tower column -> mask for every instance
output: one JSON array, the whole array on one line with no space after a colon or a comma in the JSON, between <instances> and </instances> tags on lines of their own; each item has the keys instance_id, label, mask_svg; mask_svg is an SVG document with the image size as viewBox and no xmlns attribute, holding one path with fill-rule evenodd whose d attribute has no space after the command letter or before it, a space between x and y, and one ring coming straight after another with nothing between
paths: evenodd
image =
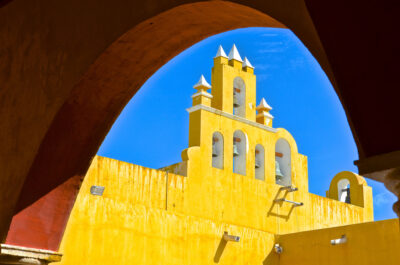
<instances>
[{"instance_id":1,"label":"tower column","mask_svg":"<svg viewBox=\"0 0 400 265\"><path fill-rule=\"evenodd\" d=\"M192 106L199 105L211 106L211 99L214 97L209 93L206 91L211 88L210 84L206 81L203 75L202 74L198 82L194 87L197 91L196 93L192 95Z\"/></svg>"},{"instance_id":2,"label":"tower column","mask_svg":"<svg viewBox=\"0 0 400 265\"><path fill-rule=\"evenodd\" d=\"M256 117L256 122L267 126L272 127L272 121L274 117L268 112L273 109L267 103L263 97L260 103L257 107L256 109L258 112L257 116Z\"/></svg>"}]
</instances>

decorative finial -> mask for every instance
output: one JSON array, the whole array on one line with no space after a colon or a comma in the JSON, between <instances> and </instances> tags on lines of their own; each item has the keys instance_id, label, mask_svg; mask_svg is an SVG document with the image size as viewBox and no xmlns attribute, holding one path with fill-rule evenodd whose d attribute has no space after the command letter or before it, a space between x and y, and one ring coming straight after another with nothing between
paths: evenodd
<instances>
[{"instance_id":1,"label":"decorative finial","mask_svg":"<svg viewBox=\"0 0 400 265\"><path fill-rule=\"evenodd\" d=\"M202 87L211 88L211 86L206 80L202 74L199 80L194 86L193 88L198 89L196 88Z\"/></svg>"},{"instance_id":2,"label":"decorative finial","mask_svg":"<svg viewBox=\"0 0 400 265\"><path fill-rule=\"evenodd\" d=\"M272 107L269 105L268 104L264 98L262 98L260 103L256 108L257 111L268 111L272 110Z\"/></svg>"},{"instance_id":3,"label":"decorative finial","mask_svg":"<svg viewBox=\"0 0 400 265\"><path fill-rule=\"evenodd\" d=\"M258 114L256 116L256 121L261 124L271 127L272 127L272 121L274 117L268 112L272 109L272 107L268 105L268 104L263 97L260 103L256 108L256 109L258 112Z\"/></svg>"},{"instance_id":4,"label":"decorative finial","mask_svg":"<svg viewBox=\"0 0 400 265\"><path fill-rule=\"evenodd\" d=\"M223 47L220 45L217 52L216 56L213 58L221 57L228 58L224 50L223 51Z\"/></svg>"},{"instance_id":5,"label":"decorative finial","mask_svg":"<svg viewBox=\"0 0 400 265\"><path fill-rule=\"evenodd\" d=\"M231 50L230 51L228 58L230 60L234 59L238 61L243 62L237 49L234 43L233 46Z\"/></svg>"},{"instance_id":6,"label":"decorative finial","mask_svg":"<svg viewBox=\"0 0 400 265\"><path fill-rule=\"evenodd\" d=\"M246 56L244 59L244 62L243 67L248 67L254 69L254 68L250 62L247 58Z\"/></svg>"}]
</instances>

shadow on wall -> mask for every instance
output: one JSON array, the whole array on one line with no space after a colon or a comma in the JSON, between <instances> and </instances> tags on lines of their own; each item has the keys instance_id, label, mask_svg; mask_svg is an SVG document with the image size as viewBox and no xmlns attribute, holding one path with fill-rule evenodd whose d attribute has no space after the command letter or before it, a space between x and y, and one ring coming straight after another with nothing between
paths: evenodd
<instances>
[{"instance_id":1,"label":"shadow on wall","mask_svg":"<svg viewBox=\"0 0 400 265\"><path fill-rule=\"evenodd\" d=\"M224 236L222 236L216 252L214 258L214 263L219 263L220 259L227 244L227 242L224 238Z\"/></svg>"},{"instance_id":2,"label":"shadow on wall","mask_svg":"<svg viewBox=\"0 0 400 265\"><path fill-rule=\"evenodd\" d=\"M268 265L279 264L279 255L272 250L274 249L271 249L271 250L265 259L264 258L263 265Z\"/></svg>"},{"instance_id":3,"label":"shadow on wall","mask_svg":"<svg viewBox=\"0 0 400 265\"><path fill-rule=\"evenodd\" d=\"M280 214L274 211L275 206L278 207L282 207L282 206L284 202L282 201L276 201L279 199L285 199L288 193L289 193L287 190L279 189L275 197L274 198L270 208L268 212L267 216L271 216L271 215L276 217L283 218L287 221L289 219L292 212L294 208L294 205L291 206L289 210L286 214Z\"/></svg>"}]
</instances>

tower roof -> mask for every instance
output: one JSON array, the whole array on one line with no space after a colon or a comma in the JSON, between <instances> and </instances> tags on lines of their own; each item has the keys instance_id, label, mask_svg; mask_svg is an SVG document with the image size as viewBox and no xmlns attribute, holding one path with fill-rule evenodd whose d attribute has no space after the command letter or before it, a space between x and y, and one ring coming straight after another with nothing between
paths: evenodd
<instances>
[{"instance_id":1,"label":"tower roof","mask_svg":"<svg viewBox=\"0 0 400 265\"><path fill-rule=\"evenodd\" d=\"M204 87L211 88L211 86L206 80L202 74L199 80L194 86L193 88Z\"/></svg>"},{"instance_id":2,"label":"tower roof","mask_svg":"<svg viewBox=\"0 0 400 265\"><path fill-rule=\"evenodd\" d=\"M243 67L247 67L252 68L254 69L254 65L253 67L252 65L248 59L247 58L246 56L244 59L244 62Z\"/></svg>"},{"instance_id":3,"label":"tower roof","mask_svg":"<svg viewBox=\"0 0 400 265\"><path fill-rule=\"evenodd\" d=\"M272 107L269 105L268 104L263 97L260 103L256 108L256 110L261 111L265 110L269 111L272 110Z\"/></svg>"},{"instance_id":4,"label":"tower roof","mask_svg":"<svg viewBox=\"0 0 400 265\"><path fill-rule=\"evenodd\" d=\"M238 61L243 62L239 53L234 43L233 46L230 51L228 58L229 60L234 59Z\"/></svg>"},{"instance_id":5,"label":"tower roof","mask_svg":"<svg viewBox=\"0 0 400 265\"><path fill-rule=\"evenodd\" d=\"M222 57L228 58L228 57L225 52L221 45L220 45L217 52L216 56L213 58Z\"/></svg>"}]
</instances>

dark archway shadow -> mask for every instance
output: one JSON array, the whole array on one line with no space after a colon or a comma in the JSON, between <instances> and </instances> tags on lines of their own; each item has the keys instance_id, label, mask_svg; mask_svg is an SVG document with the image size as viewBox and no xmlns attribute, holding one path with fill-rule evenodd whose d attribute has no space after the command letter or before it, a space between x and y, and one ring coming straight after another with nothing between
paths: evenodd
<instances>
[{"instance_id":1,"label":"dark archway shadow","mask_svg":"<svg viewBox=\"0 0 400 265\"><path fill-rule=\"evenodd\" d=\"M63 202L75 202L77 190L65 187L62 183L75 176L84 176L93 158L112 125L124 107L151 75L172 58L199 41L216 34L235 29L249 27L274 27L285 28L285 26L269 16L254 9L236 3L219 1L210 1L178 6L142 22L129 30L114 42L97 58L70 93L68 98L57 113L40 146L24 183L16 207L15 214L7 236L8 243L38 248L57 250L71 210ZM50 210L48 219L58 216L59 222L50 230L45 226L37 226L32 220L40 219L40 210L44 201ZM51 195L55 189L61 189L60 196L55 197Z\"/></svg>"}]
</instances>

